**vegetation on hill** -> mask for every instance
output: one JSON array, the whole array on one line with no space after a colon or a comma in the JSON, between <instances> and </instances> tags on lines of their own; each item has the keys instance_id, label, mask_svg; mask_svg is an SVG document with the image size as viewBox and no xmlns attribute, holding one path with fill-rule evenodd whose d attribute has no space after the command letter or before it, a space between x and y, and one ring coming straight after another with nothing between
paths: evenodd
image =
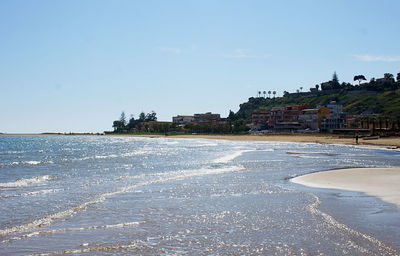
<instances>
[{"instance_id":1,"label":"vegetation on hill","mask_svg":"<svg viewBox=\"0 0 400 256\"><path fill-rule=\"evenodd\" d=\"M303 104L307 105L312 108L321 105L325 105L332 101L336 102L343 105L343 111L355 115L377 115L381 117L395 119L400 119L400 72L397 76L397 82L394 81L393 75L386 73L382 79L372 79L367 83L353 85L349 83L339 83L335 72L332 80L315 86L315 88L310 88L310 92L301 92L291 93L285 92L283 97L272 98L270 97L251 97L247 102L240 104L240 110L231 117L232 120L243 120L250 122L252 113L268 111L273 107L288 105ZM354 77L355 81L365 80L364 75L358 75ZM320 86L322 90L319 90Z\"/></svg>"}]
</instances>

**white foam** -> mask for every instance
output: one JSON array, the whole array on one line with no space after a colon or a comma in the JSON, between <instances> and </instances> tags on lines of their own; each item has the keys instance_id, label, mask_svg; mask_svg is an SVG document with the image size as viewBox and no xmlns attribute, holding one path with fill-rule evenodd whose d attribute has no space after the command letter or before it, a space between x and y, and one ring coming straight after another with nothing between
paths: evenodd
<instances>
[{"instance_id":1,"label":"white foam","mask_svg":"<svg viewBox=\"0 0 400 256\"><path fill-rule=\"evenodd\" d=\"M155 177L160 177L153 180L141 182L135 184L130 186L123 187L113 192L105 193L100 195L96 198L61 212L55 213L22 225L12 227L0 230L0 235L5 235L13 233L25 232L27 231L34 230L41 227L50 225L52 222L74 215L78 212L86 209L90 205L99 203L104 201L108 198L116 195L128 192L133 189L139 187L146 186L152 184L165 182L174 180L178 180L193 177L219 174L235 172L243 170L245 168L238 166L233 166L231 167L215 169L207 169L185 170L173 172L162 173L158 173Z\"/></svg>"},{"instance_id":2,"label":"white foam","mask_svg":"<svg viewBox=\"0 0 400 256\"><path fill-rule=\"evenodd\" d=\"M76 228L68 228L52 230L47 230L37 231L21 235L21 236L14 237L4 241L2 242L8 242L14 240L19 240L25 238L36 237L34 236L53 234L58 233L71 232L75 232L87 230L101 229L120 228L132 226L135 226L146 223L146 221L140 221L136 222L131 222L114 224L97 226L92 226Z\"/></svg>"},{"instance_id":3,"label":"white foam","mask_svg":"<svg viewBox=\"0 0 400 256\"><path fill-rule=\"evenodd\" d=\"M377 245L379 247L384 249L388 255L396 255L397 251L394 249L388 246L381 241L375 238L368 235L355 230L342 223L339 222L331 216L319 210L318 208L321 203L320 199L316 196L314 194L308 193L315 199L314 203L310 204L308 207L308 211L315 215L319 215L321 217L328 223L333 226L339 229L341 229L351 234L362 238L372 243ZM361 253L365 254L370 251L367 250L367 249L353 243L351 244L350 244L353 248L358 249Z\"/></svg>"},{"instance_id":4,"label":"white foam","mask_svg":"<svg viewBox=\"0 0 400 256\"><path fill-rule=\"evenodd\" d=\"M19 179L14 182L0 183L0 188L20 187L23 187L43 182L50 179L52 177L49 175L45 175L43 176L39 176L31 178Z\"/></svg>"},{"instance_id":5,"label":"white foam","mask_svg":"<svg viewBox=\"0 0 400 256\"><path fill-rule=\"evenodd\" d=\"M0 196L0 198L18 197L28 196L32 196L45 194L54 193L59 191L62 189L45 189L47 190L43 190L28 192L19 194L15 194Z\"/></svg>"},{"instance_id":6,"label":"white foam","mask_svg":"<svg viewBox=\"0 0 400 256\"><path fill-rule=\"evenodd\" d=\"M252 150L239 150L241 151L236 151L234 152L219 158L214 160L213 162L216 163L227 163L233 160L241 155L246 152L250 152Z\"/></svg>"},{"instance_id":7,"label":"white foam","mask_svg":"<svg viewBox=\"0 0 400 256\"><path fill-rule=\"evenodd\" d=\"M114 158L118 157L118 155L112 154L110 155L97 155L93 157L96 159L103 159L110 158Z\"/></svg>"}]
</instances>

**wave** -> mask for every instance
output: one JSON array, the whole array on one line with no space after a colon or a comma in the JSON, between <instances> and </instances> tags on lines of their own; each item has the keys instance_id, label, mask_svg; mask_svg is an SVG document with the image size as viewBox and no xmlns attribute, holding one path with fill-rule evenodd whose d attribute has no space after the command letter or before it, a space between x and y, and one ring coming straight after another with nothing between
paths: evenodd
<instances>
[{"instance_id":1,"label":"wave","mask_svg":"<svg viewBox=\"0 0 400 256\"><path fill-rule=\"evenodd\" d=\"M29 192L17 194L6 195L0 196L0 198L20 197L27 196L43 195L44 194L55 193L59 191L61 191L61 189L45 189L47 190L42 190Z\"/></svg>"},{"instance_id":2,"label":"wave","mask_svg":"<svg viewBox=\"0 0 400 256\"><path fill-rule=\"evenodd\" d=\"M143 150L139 150L141 151L136 151L119 154L101 155L88 156L79 158L66 158L61 161L80 161L98 159L104 159L113 158L124 157L128 157L137 155L141 155L149 153L149 151Z\"/></svg>"},{"instance_id":3,"label":"wave","mask_svg":"<svg viewBox=\"0 0 400 256\"><path fill-rule=\"evenodd\" d=\"M238 157L244 153L252 151L253 150L239 150L241 151L236 151L228 155L226 155L217 159L213 160L213 163L227 163L233 160Z\"/></svg>"},{"instance_id":4,"label":"wave","mask_svg":"<svg viewBox=\"0 0 400 256\"><path fill-rule=\"evenodd\" d=\"M8 162L4 162L0 163L0 167L14 166L17 165L31 165L48 164L52 164L55 162L51 161L38 161L31 160L27 161L20 161Z\"/></svg>"},{"instance_id":5,"label":"wave","mask_svg":"<svg viewBox=\"0 0 400 256\"><path fill-rule=\"evenodd\" d=\"M28 238L37 236L44 235L59 233L72 232L76 232L88 230L103 229L122 228L126 227L135 226L146 223L146 221L138 221L136 222L132 222L113 224L106 225L92 226L76 228L66 228L62 229L50 230L37 231L26 234L24 234L20 236L14 237L4 241L2 242L9 242L15 240L19 240L24 238Z\"/></svg>"},{"instance_id":6,"label":"wave","mask_svg":"<svg viewBox=\"0 0 400 256\"><path fill-rule=\"evenodd\" d=\"M26 151L2 151L1 153L0 151L0 155L11 154L22 154L28 152Z\"/></svg>"},{"instance_id":7,"label":"wave","mask_svg":"<svg viewBox=\"0 0 400 256\"><path fill-rule=\"evenodd\" d=\"M340 155L339 153L325 152L300 152L290 151L285 152L288 154L303 155L301 154L310 155L320 155L331 156L335 156Z\"/></svg>"},{"instance_id":8,"label":"wave","mask_svg":"<svg viewBox=\"0 0 400 256\"><path fill-rule=\"evenodd\" d=\"M397 251L394 249L388 246L381 241L373 237L355 230L342 223L339 222L331 216L323 212L318 209L321 203L319 198L313 194L308 193L313 197L315 201L308 206L308 211L313 214L321 217L329 224L337 228L345 231L351 234L366 240L376 245L386 251L384 254L387 255L397 255ZM370 254L369 250L349 241L350 245L364 254Z\"/></svg>"},{"instance_id":9,"label":"wave","mask_svg":"<svg viewBox=\"0 0 400 256\"><path fill-rule=\"evenodd\" d=\"M178 171L170 173L159 173L157 176L160 178L147 181L137 183L133 185L122 187L115 191L102 194L95 198L89 201L83 203L74 207L61 212L55 213L22 225L12 227L0 230L0 235L7 235L7 234L24 232L37 229L44 226L48 226L55 221L74 215L80 211L85 210L89 206L95 204L100 203L104 201L108 198L119 194L126 193L133 189L153 184L188 178L201 176L212 175L235 172L243 170L245 168L239 166L226 167L228 168L210 169L206 168L204 169L186 170Z\"/></svg>"},{"instance_id":10,"label":"wave","mask_svg":"<svg viewBox=\"0 0 400 256\"><path fill-rule=\"evenodd\" d=\"M4 188L21 187L29 186L34 184L41 183L45 181L49 180L53 177L49 175L45 175L43 176L38 176L30 178L25 178L19 179L13 182L0 183L0 188Z\"/></svg>"},{"instance_id":11,"label":"wave","mask_svg":"<svg viewBox=\"0 0 400 256\"><path fill-rule=\"evenodd\" d=\"M39 256L60 255L73 254L91 253L96 252L108 252L111 250L122 250L137 249L141 248L141 241L132 241L131 244L123 245L108 245L104 247L94 247L79 249L74 249L58 251L44 253L38 254L34 254L32 255ZM80 245L83 246L88 246L88 244L87 243ZM162 253L157 253L158 256ZM166 253L162 254L163 255Z\"/></svg>"}]
</instances>

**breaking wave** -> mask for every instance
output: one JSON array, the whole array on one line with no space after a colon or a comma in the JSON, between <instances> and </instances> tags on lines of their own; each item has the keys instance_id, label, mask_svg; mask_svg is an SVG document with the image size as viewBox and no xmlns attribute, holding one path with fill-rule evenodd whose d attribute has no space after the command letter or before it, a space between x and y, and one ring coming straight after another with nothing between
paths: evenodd
<instances>
[{"instance_id":1,"label":"breaking wave","mask_svg":"<svg viewBox=\"0 0 400 256\"><path fill-rule=\"evenodd\" d=\"M49 175L45 175L43 176L38 176L30 178L25 178L19 179L13 182L0 183L0 188L4 188L23 187L28 186L44 182L51 179L53 177Z\"/></svg>"},{"instance_id":2,"label":"breaking wave","mask_svg":"<svg viewBox=\"0 0 400 256\"><path fill-rule=\"evenodd\" d=\"M113 224L96 226L92 226L76 228L68 228L52 230L47 230L37 231L11 238L7 240L3 241L4 242L9 242L14 240L18 240L37 236L44 235L59 233L72 232L76 232L88 230L102 229L121 228L133 226L135 226L146 223L146 221L138 221L136 222L132 222Z\"/></svg>"},{"instance_id":3,"label":"breaking wave","mask_svg":"<svg viewBox=\"0 0 400 256\"><path fill-rule=\"evenodd\" d=\"M29 192L17 194L5 195L0 196L0 198L18 197L29 196L41 195L46 194L55 193L59 191L61 191L61 189L45 189L47 190L42 190Z\"/></svg>"},{"instance_id":4,"label":"breaking wave","mask_svg":"<svg viewBox=\"0 0 400 256\"><path fill-rule=\"evenodd\" d=\"M232 153L219 158L214 160L213 163L219 163L224 164L222 163L227 163L242 155L244 153L252 151L250 150L239 150L241 151L236 151Z\"/></svg>"},{"instance_id":5,"label":"breaking wave","mask_svg":"<svg viewBox=\"0 0 400 256\"><path fill-rule=\"evenodd\" d=\"M316 200L308 206L308 211L313 214L321 217L328 223L333 226L337 228L345 231L351 234L366 240L378 246L380 249L385 251L385 255L397 255L397 251L394 249L388 246L381 241L375 238L363 233L357 231L351 228L344 224L339 222L331 216L319 210L318 208L321 203L319 198L313 194L309 194ZM367 254L371 252L363 247L349 241L349 245L358 250L362 253Z\"/></svg>"},{"instance_id":6,"label":"breaking wave","mask_svg":"<svg viewBox=\"0 0 400 256\"><path fill-rule=\"evenodd\" d=\"M155 179L138 183L120 188L118 190L111 192L102 194L91 200L78 205L67 210L52 214L25 224L4 229L0 230L0 235L5 235L13 233L25 232L49 225L55 221L74 215L79 212L86 209L89 206L95 204L100 203L104 201L108 198L119 194L126 193L133 189L153 184L183 179L200 176L221 174L235 172L243 170L245 168L239 166L226 167L228 168L211 169L205 168L206 169L189 170L185 170L167 173L159 173Z\"/></svg>"}]
</instances>

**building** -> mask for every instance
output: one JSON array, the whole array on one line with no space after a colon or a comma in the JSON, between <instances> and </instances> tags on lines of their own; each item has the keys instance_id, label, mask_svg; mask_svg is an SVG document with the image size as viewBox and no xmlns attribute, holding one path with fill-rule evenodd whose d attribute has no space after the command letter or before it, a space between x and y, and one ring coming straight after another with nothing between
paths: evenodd
<instances>
[{"instance_id":1,"label":"building","mask_svg":"<svg viewBox=\"0 0 400 256\"><path fill-rule=\"evenodd\" d=\"M176 124L185 124L190 123L194 121L194 116L186 115L177 115L179 116L175 116L171 119L173 119L173 123Z\"/></svg>"},{"instance_id":2,"label":"building","mask_svg":"<svg viewBox=\"0 0 400 256\"><path fill-rule=\"evenodd\" d=\"M252 125L250 125L254 128L252 129L259 130L267 129L268 125L269 117L270 119L271 113L269 112L256 112L252 113Z\"/></svg>"},{"instance_id":3,"label":"building","mask_svg":"<svg viewBox=\"0 0 400 256\"><path fill-rule=\"evenodd\" d=\"M220 115L221 114L216 114L209 112L205 112L207 113L199 114L194 114L194 118L193 122L196 123L200 124L201 123L214 124L224 122L227 120L221 118Z\"/></svg>"},{"instance_id":4,"label":"building","mask_svg":"<svg viewBox=\"0 0 400 256\"><path fill-rule=\"evenodd\" d=\"M279 107L275 107L271 109L270 117L268 123L269 129L281 131L295 131L303 128L301 121L299 118L302 113L302 111L308 107L307 105L288 105L290 106Z\"/></svg>"},{"instance_id":5,"label":"building","mask_svg":"<svg viewBox=\"0 0 400 256\"><path fill-rule=\"evenodd\" d=\"M321 130L327 130L342 129L347 128L346 126L347 122L348 114L343 112L343 105L339 104L335 101L331 101L330 103L325 106L329 109L329 117L325 118L321 121L321 127L320 125Z\"/></svg>"},{"instance_id":6,"label":"building","mask_svg":"<svg viewBox=\"0 0 400 256\"><path fill-rule=\"evenodd\" d=\"M321 107L317 108L311 109L306 109L302 110L302 114L299 116L299 120L302 125L303 129L318 130L320 129L322 120L329 118L330 113L328 108L326 107Z\"/></svg>"},{"instance_id":7,"label":"building","mask_svg":"<svg viewBox=\"0 0 400 256\"><path fill-rule=\"evenodd\" d=\"M326 118L321 121L321 129L324 130L328 130L326 131L337 129L344 129L345 127L346 121L346 117L344 116L340 116L336 118Z\"/></svg>"},{"instance_id":8,"label":"building","mask_svg":"<svg viewBox=\"0 0 400 256\"><path fill-rule=\"evenodd\" d=\"M331 101L330 103L325 106L329 109L330 117L331 118L337 118L342 112L343 114L343 105L339 104L338 105L336 101Z\"/></svg>"}]
</instances>

